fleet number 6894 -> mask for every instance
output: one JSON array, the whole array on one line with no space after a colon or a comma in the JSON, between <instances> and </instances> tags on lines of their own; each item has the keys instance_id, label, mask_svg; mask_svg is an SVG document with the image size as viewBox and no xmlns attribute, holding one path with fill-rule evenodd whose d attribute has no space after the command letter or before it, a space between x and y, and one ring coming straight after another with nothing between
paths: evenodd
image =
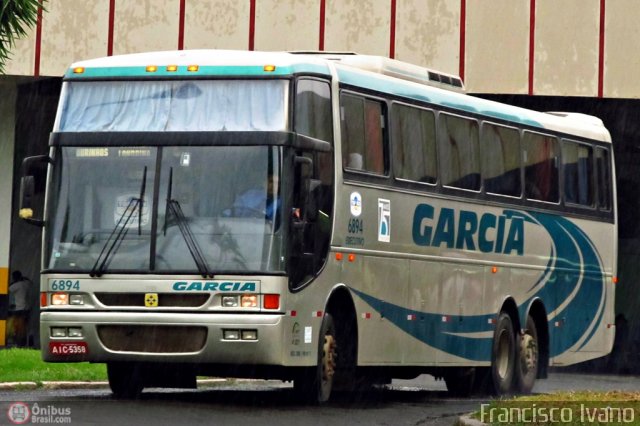
<instances>
[{"instance_id":1,"label":"fleet number 6894","mask_svg":"<svg viewBox=\"0 0 640 426\"><path fill-rule=\"evenodd\" d=\"M80 291L80 285L79 280L54 280L51 282L50 289L53 291L69 291L73 290Z\"/></svg>"}]
</instances>

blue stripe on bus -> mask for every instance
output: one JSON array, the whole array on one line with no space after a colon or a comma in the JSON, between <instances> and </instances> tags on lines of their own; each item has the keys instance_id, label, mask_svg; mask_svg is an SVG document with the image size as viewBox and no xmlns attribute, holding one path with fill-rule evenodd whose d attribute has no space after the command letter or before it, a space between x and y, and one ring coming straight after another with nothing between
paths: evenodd
<instances>
[{"instance_id":1,"label":"blue stripe on bus","mask_svg":"<svg viewBox=\"0 0 640 426\"><path fill-rule=\"evenodd\" d=\"M547 277L542 287L518 307L524 316L532 301L539 299L543 301L548 315L561 308L557 313L549 317L549 355L553 358L571 349L583 339L579 349L588 344L601 324L606 304L605 277L597 250L592 242L583 231L566 218L542 213L531 212L526 214L528 220L543 227L552 238L551 258L541 277ZM453 355L475 361L490 361L494 327L491 320L496 318L496 314L459 316L442 313L428 313L405 308L379 299L356 289L351 290L395 326L424 343ZM484 333L491 332L491 337L475 337L462 335L469 333ZM561 327L553 327L556 321L561 323ZM409 316L415 317L414 321L408 321ZM443 316L447 316L447 321L443 322Z\"/></svg>"},{"instance_id":2,"label":"blue stripe on bus","mask_svg":"<svg viewBox=\"0 0 640 426\"><path fill-rule=\"evenodd\" d=\"M185 65L178 66L177 71L167 71L166 65L150 64L158 67L156 72L146 72L146 66L100 67L86 67L83 73L74 73L73 68L68 69L65 75L65 79L102 78L149 77L181 77L222 76L287 76L299 73L309 73L329 75L329 68L323 65L303 63L285 66L276 66L275 71L265 71L263 66L199 66L198 71L188 71Z\"/></svg>"}]
</instances>

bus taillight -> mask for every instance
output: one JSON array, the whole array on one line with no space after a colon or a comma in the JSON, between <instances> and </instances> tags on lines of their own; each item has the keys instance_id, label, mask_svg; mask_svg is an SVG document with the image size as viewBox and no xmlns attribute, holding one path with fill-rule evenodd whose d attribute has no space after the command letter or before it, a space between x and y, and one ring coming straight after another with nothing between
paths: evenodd
<instances>
[{"instance_id":1,"label":"bus taillight","mask_svg":"<svg viewBox=\"0 0 640 426\"><path fill-rule=\"evenodd\" d=\"M263 305L264 309L279 309L280 305L279 304L279 299L280 295L278 294L265 294L263 297Z\"/></svg>"}]
</instances>

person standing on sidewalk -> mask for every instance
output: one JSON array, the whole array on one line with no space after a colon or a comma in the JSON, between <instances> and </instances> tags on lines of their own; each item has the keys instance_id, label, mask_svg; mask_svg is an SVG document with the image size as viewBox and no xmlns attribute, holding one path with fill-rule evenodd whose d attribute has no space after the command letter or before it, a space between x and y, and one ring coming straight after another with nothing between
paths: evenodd
<instances>
[{"instance_id":1,"label":"person standing on sidewalk","mask_svg":"<svg viewBox=\"0 0 640 426\"><path fill-rule=\"evenodd\" d=\"M9 288L9 314L7 326L8 330L8 346L26 346L28 342L27 336L28 328L28 321L30 309L30 300L29 296L31 291L32 283L28 278L24 277L20 271L17 270L12 273L12 282Z\"/></svg>"}]
</instances>

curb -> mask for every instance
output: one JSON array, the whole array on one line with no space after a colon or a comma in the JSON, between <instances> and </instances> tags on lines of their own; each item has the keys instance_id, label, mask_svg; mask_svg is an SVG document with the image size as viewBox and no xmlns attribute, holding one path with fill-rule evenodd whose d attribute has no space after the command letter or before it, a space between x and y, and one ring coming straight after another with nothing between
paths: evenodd
<instances>
[{"instance_id":1,"label":"curb","mask_svg":"<svg viewBox=\"0 0 640 426\"><path fill-rule=\"evenodd\" d=\"M482 422L471 417L471 413L467 415L459 416L457 420L455 421L454 426L484 426L487 424Z\"/></svg>"}]
</instances>

